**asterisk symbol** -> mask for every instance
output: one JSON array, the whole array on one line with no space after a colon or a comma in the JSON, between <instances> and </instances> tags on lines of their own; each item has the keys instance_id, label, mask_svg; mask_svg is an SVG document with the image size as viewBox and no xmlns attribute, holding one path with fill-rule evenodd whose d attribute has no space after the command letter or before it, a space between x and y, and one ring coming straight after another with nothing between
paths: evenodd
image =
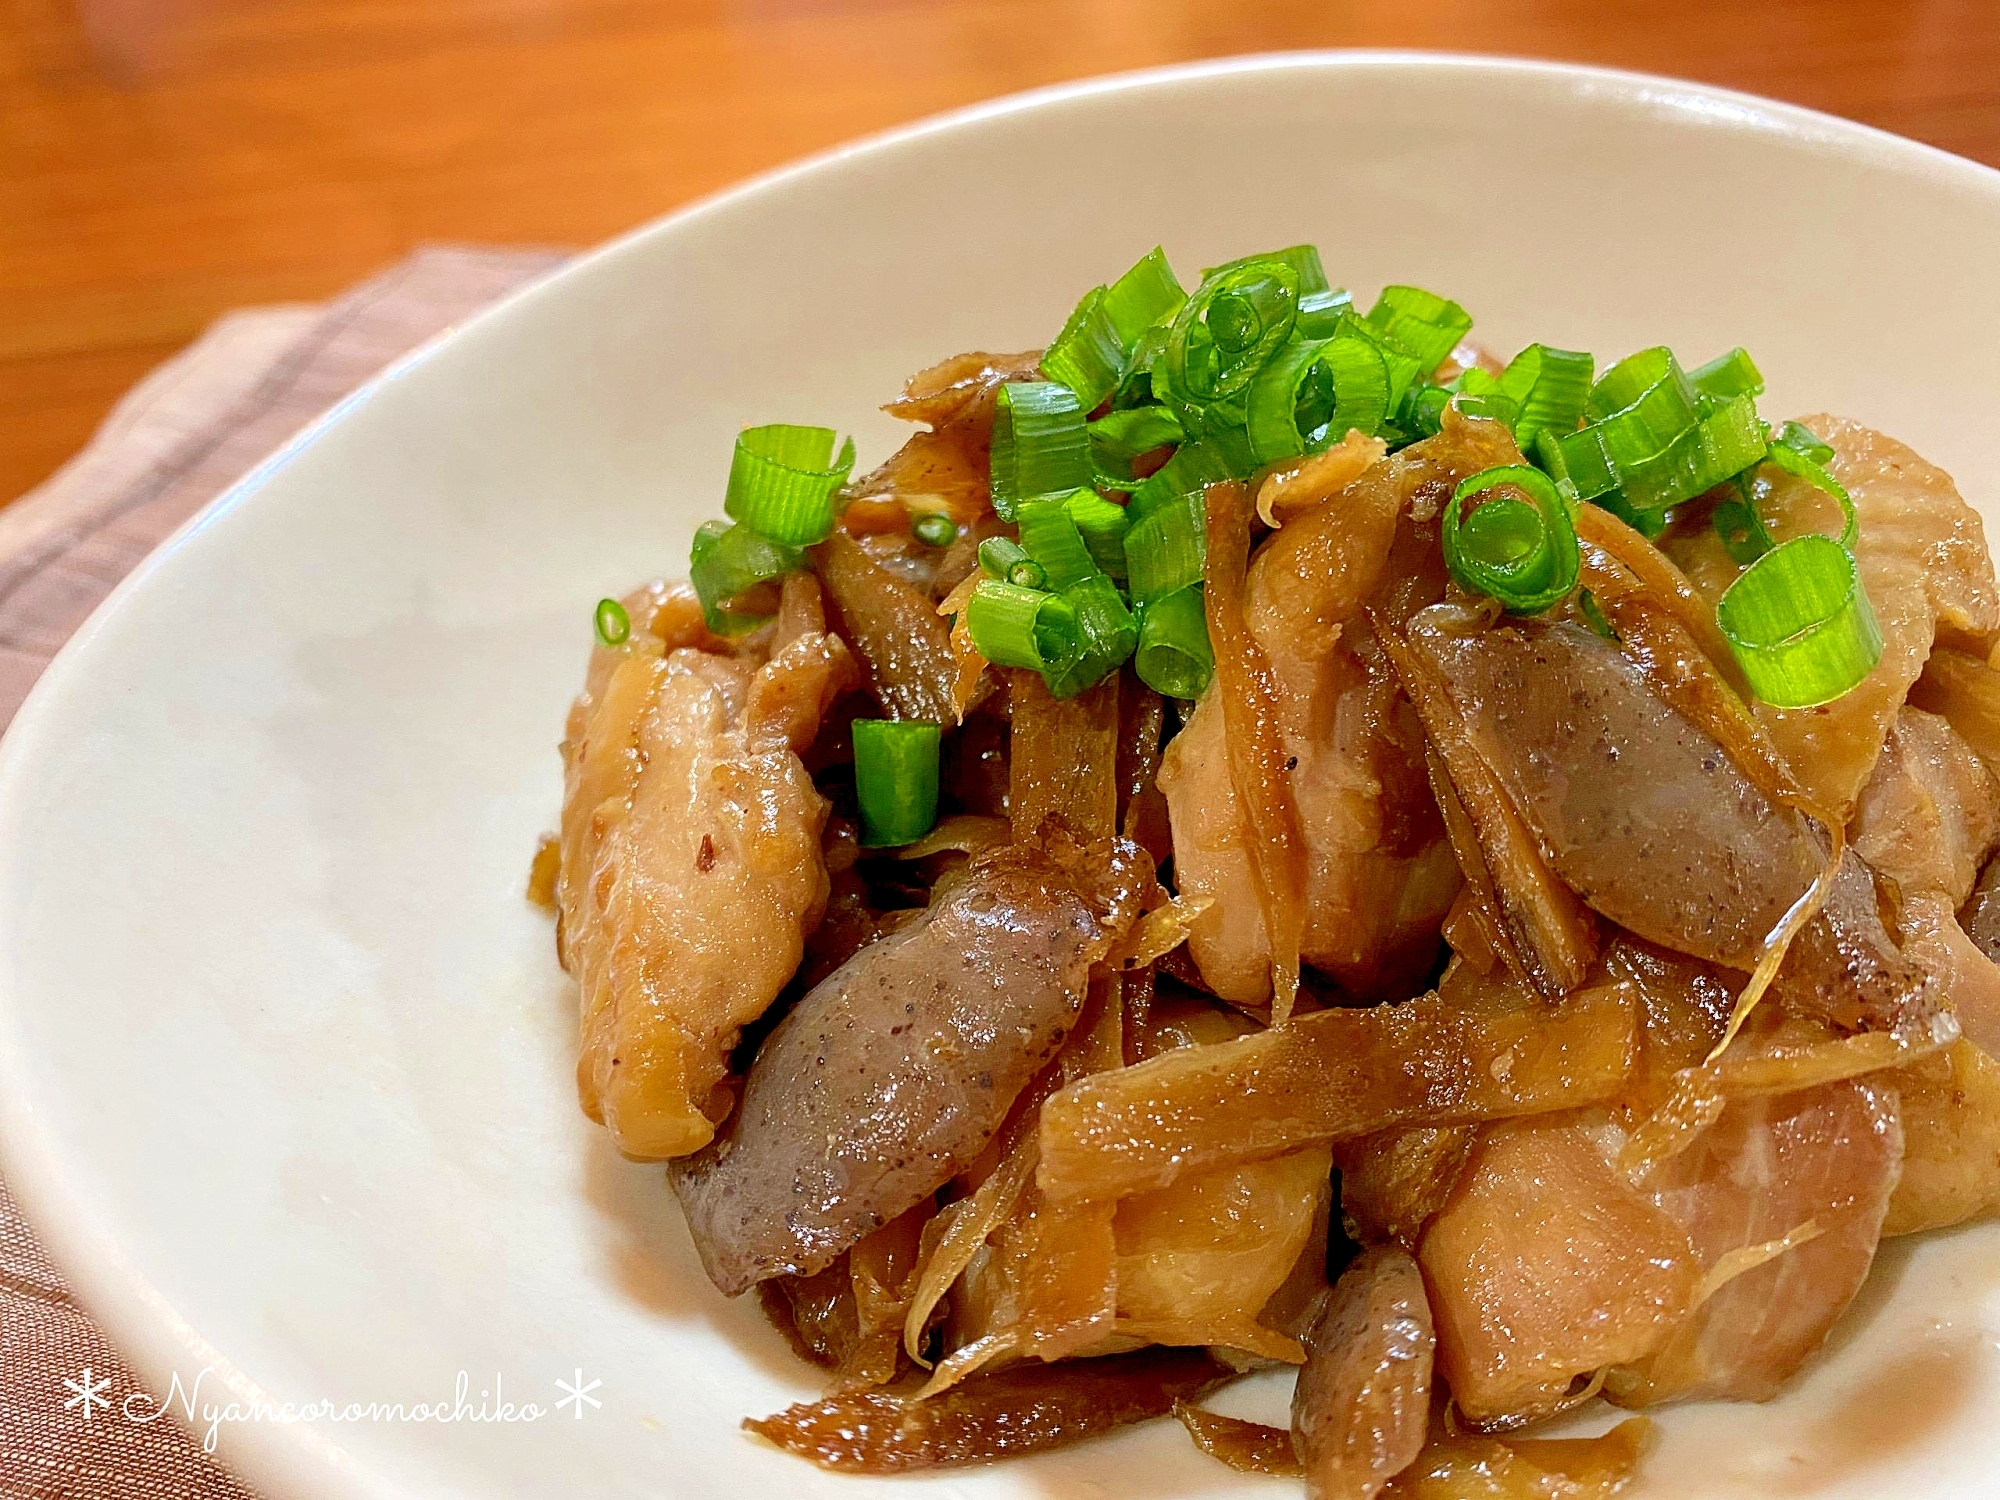
<instances>
[{"instance_id":1,"label":"asterisk symbol","mask_svg":"<svg viewBox=\"0 0 2000 1500\"><path fill-rule=\"evenodd\" d=\"M589 1393L601 1388L602 1380L592 1379L586 1385L582 1369L578 1368L574 1372L574 1381L566 1381L559 1378L556 1383L559 1390L566 1393L556 1404L557 1411L573 1404L575 1417L581 1421L585 1402L595 1409L603 1404Z\"/></svg>"},{"instance_id":2,"label":"asterisk symbol","mask_svg":"<svg viewBox=\"0 0 2000 1500\"><path fill-rule=\"evenodd\" d=\"M83 1419L89 1421L96 1405L108 1409L112 1403L101 1392L113 1384L110 1378L93 1379L93 1371L86 1365L79 1378L63 1380L63 1387L74 1394L64 1402L64 1410L77 1410L80 1406Z\"/></svg>"}]
</instances>

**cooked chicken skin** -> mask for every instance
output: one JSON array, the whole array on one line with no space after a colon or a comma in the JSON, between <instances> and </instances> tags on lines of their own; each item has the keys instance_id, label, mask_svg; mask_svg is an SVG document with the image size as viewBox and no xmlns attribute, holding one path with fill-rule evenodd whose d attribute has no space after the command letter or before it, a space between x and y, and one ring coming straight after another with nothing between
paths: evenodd
<instances>
[{"instance_id":1,"label":"cooked chicken skin","mask_svg":"<svg viewBox=\"0 0 2000 1500\"><path fill-rule=\"evenodd\" d=\"M764 661L668 643L634 621L635 640L616 652L600 649L593 662L592 685L572 707L565 746L566 792L558 889L564 962L579 981L582 1010L579 1092L586 1113L605 1124L625 1154L648 1160L686 1155L706 1145L731 1107L728 1060L743 1027L763 1013L792 976L830 888L819 842L829 808L798 759L829 703L856 675L845 646L819 626L815 585L800 575Z\"/></svg>"}]
</instances>

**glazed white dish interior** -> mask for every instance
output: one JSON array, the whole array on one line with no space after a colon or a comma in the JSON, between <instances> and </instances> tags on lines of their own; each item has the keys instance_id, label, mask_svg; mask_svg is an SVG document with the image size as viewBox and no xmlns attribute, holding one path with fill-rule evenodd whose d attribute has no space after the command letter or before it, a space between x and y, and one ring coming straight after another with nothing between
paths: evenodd
<instances>
[{"instance_id":1,"label":"glazed white dish interior","mask_svg":"<svg viewBox=\"0 0 2000 1500\"><path fill-rule=\"evenodd\" d=\"M855 432L868 467L902 435L876 408L911 371L955 350L1032 348L1055 331L1077 295L1161 240L1183 272L1261 247L1316 240L1334 278L1368 297L1387 280L1421 283L1461 299L1502 352L1535 338L1612 357L1664 340L1693 360L1746 344L1768 375L1767 416L1838 410L1892 432L1950 470L1990 523L2000 502L2000 174L1853 126L1730 94L1587 70L1442 58L1330 55L1221 64L1063 89L974 111L822 158L663 221L586 260L407 363L252 477L121 588L54 666L0 748L0 1145L8 1178L81 1293L158 1393L171 1378L279 1401L432 1402L468 1385L550 1407L579 1369L602 1405L532 1421L223 1423L219 1452L274 1496L872 1495L891 1483L824 1475L743 1435L736 1424L817 1390L753 1306L711 1291L658 1168L624 1163L574 1103L572 998L523 875L561 797L555 742L584 661L592 602L650 575L681 573L694 525L718 510L733 431L746 421L818 421ZM2000 1232L1988 1227L1892 1245L1826 1358L1776 1404L1666 1412L1649 1494L1987 1495L2000 1438L1984 1410L2000 1390ZM1173 1423L1159 1423L1055 1456L930 1480L937 1494L1147 1496L1276 1492L1199 1457ZM1281 1387L1232 1392L1224 1409L1276 1411Z\"/></svg>"}]
</instances>

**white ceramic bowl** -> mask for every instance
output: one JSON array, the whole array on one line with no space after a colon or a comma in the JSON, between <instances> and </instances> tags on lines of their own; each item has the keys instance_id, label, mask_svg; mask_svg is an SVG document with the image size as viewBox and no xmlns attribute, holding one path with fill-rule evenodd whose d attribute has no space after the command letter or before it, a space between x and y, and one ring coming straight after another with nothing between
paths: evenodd
<instances>
[{"instance_id":1,"label":"white ceramic bowl","mask_svg":"<svg viewBox=\"0 0 2000 1500\"><path fill-rule=\"evenodd\" d=\"M733 429L752 420L824 421L856 432L871 463L900 437L876 408L909 372L951 351L1042 343L1078 295L1161 239L1182 269L1297 239L1318 241L1335 276L1365 294L1393 279L1449 291L1502 350L1535 338L1613 356L1664 339L1696 359L1745 343L1770 377L1769 414L1833 408L1887 428L1948 467L1989 515L2000 494L2000 174L1848 124L1725 92L1582 69L1437 57L1339 54L1245 60L1104 81L1008 100L844 149L672 216L569 269L407 362L253 475L138 572L53 666L0 749L0 1136L8 1178L88 1303L151 1383L297 1402L450 1402L455 1381L549 1407L579 1369L601 1405L530 1421L221 1423L221 1455L276 1496L887 1495L889 1484L826 1476L741 1436L735 1424L814 1389L749 1302L727 1304L704 1283L659 1169L625 1164L578 1114L571 1085L572 1003L544 919L521 899L528 857L559 806L556 738L584 659L592 602L647 575L680 572L696 521L717 511ZM2000 1438L1981 1410L1995 1390L2000 1236L1982 1229L1891 1248L1830 1359L1775 1406L1670 1413L1653 1492L1988 1495ZM1153 1496L1264 1490L1197 1457L1169 1423L1064 1454L934 1481L935 1494Z\"/></svg>"}]
</instances>

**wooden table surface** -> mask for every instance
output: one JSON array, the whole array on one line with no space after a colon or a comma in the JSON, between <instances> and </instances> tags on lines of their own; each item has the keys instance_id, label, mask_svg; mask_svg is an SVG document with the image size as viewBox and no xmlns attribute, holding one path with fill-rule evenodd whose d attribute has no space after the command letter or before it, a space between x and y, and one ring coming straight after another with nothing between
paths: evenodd
<instances>
[{"instance_id":1,"label":"wooden table surface","mask_svg":"<svg viewBox=\"0 0 2000 1500\"><path fill-rule=\"evenodd\" d=\"M1686 76L1812 105L2000 165L2000 0L1029 0L0 0L0 501L35 483L79 446L119 393L226 309L243 304L324 297L429 239L586 245L748 173L863 132L1003 92L1094 73L1230 53L1311 47L1392 46L1488 51L1586 61Z\"/></svg>"}]
</instances>

